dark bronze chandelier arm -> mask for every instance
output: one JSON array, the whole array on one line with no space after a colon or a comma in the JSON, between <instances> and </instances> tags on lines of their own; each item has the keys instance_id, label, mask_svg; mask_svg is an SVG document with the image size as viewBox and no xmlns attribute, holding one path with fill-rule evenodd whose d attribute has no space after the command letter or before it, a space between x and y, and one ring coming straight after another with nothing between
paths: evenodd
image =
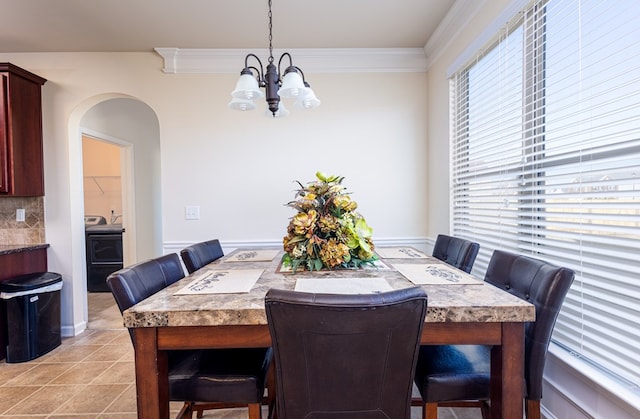
<instances>
[{"instance_id":1,"label":"dark bronze chandelier arm","mask_svg":"<svg viewBox=\"0 0 640 419\"><path fill-rule=\"evenodd\" d=\"M246 70L252 69L255 70L257 74L258 80L260 82L264 81L264 68L261 61L258 56L252 53L249 53L245 58L245 65L243 71L246 75L245 69ZM258 62L259 68L253 66L249 66L248 61L250 57L253 57Z\"/></svg>"},{"instance_id":2,"label":"dark bronze chandelier arm","mask_svg":"<svg viewBox=\"0 0 640 419\"><path fill-rule=\"evenodd\" d=\"M280 57L278 63L278 74L283 74L281 70L281 64L284 58L287 57L289 58L289 66L287 66L287 68L292 67L298 68L292 65L292 58L290 54L288 52L284 52Z\"/></svg>"},{"instance_id":3,"label":"dark bronze chandelier arm","mask_svg":"<svg viewBox=\"0 0 640 419\"><path fill-rule=\"evenodd\" d=\"M298 71L299 71L302 77L303 83L305 87L309 88L310 86L308 82L306 80L304 73L301 68L300 68L296 66L292 66Z\"/></svg>"},{"instance_id":4,"label":"dark bronze chandelier arm","mask_svg":"<svg viewBox=\"0 0 640 419\"><path fill-rule=\"evenodd\" d=\"M280 57L278 64L278 74L283 76L281 78L288 72L292 71L296 71L300 73L304 86L308 88L310 87L309 83L306 80L304 73L300 67L293 65L291 56L288 52L284 52ZM285 57L285 56L289 58L289 66L287 66L283 74L281 70L281 65L282 61Z\"/></svg>"}]
</instances>

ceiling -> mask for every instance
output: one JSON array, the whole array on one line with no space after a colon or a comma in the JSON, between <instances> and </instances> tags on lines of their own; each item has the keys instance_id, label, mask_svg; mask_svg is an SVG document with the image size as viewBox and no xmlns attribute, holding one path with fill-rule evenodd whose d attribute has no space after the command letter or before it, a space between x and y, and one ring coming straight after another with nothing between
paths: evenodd
<instances>
[{"instance_id":1,"label":"ceiling","mask_svg":"<svg viewBox=\"0 0 640 419\"><path fill-rule=\"evenodd\" d=\"M23 52L122 52L152 51L157 47L223 49L268 48L268 11L267 0L0 0L0 53ZM273 0L273 48L422 48L457 0Z\"/></svg>"}]
</instances>

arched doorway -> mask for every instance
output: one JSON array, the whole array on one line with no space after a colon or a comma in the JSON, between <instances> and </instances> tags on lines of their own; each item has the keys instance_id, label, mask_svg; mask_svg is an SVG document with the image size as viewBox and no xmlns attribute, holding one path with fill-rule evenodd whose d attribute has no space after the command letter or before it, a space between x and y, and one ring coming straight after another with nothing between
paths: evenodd
<instances>
[{"instance_id":1,"label":"arched doorway","mask_svg":"<svg viewBox=\"0 0 640 419\"><path fill-rule=\"evenodd\" d=\"M87 327L88 315L84 223L84 200L82 150L82 136L88 132L94 136L99 135L104 141L114 141L127 150L123 162L124 175L123 182L128 182L127 197L123 199L123 212L127 213L127 231L131 256L127 262L131 263L157 256L162 252L162 224L160 190L160 153L159 124L156 114L150 106L130 96L114 94L95 97L87 100L73 112L69 127L70 143L69 152L71 172L71 210L74 227L72 231L73 267L74 275L73 284L74 328L73 332L64 334L76 334Z\"/></svg>"}]
</instances>

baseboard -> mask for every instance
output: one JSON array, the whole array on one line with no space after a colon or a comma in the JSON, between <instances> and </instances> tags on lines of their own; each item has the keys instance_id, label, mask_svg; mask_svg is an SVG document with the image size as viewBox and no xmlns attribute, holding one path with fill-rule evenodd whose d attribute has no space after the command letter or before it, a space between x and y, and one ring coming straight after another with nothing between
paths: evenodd
<instances>
[{"instance_id":1,"label":"baseboard","mask_svg":"<svg viewBox=\"0 0 640 419\"><path fill-rule=\"evenodd\" d=\"M64 337L72 337L77 335L83 331L87 328L87 322L83 321L73 326L61 326L61 336Z\"/></svg>"}]
</instances>

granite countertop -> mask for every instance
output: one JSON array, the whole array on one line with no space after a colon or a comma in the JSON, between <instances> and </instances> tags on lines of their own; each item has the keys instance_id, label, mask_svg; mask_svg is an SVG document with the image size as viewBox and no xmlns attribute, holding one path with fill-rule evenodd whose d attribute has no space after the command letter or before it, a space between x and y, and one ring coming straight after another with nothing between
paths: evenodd
<instances>
[{"instance_id":1,"label":"granite countertop","mask_svg":"<svg viewBox=\"0 0 640 419\"><path fill-rule=\"evenodd\" d=\"M341 270L314 272L280 273L278 268L282 255L282 251L270 262L225 262L233 253L199 270L132 307L124 312L124 326L129 327L242 325L263 325L267 323L264 305L264 298L269 288L294 289L297 278L304 277L359 278L370 277L383 278L395 289L410 287L412 283L394 269L384 270ZM425 322L501 322L506 321L523 322L535 320L535 310L533 305L489 284L483 283L470 285L422 285L428 296L428 310ZM208 271L217 269L264 269L263 273L250 292L229 294L174 295L187 284ZM383 259L384 264L411 263L416 260ZM430 257L425 263L443 263Z\"/></svg>"},{"instance_id":2,"label":"granite countertop","mask_svg":"<svg viewBox=\"0 0 640 419\"><path fill-rule=\"evenodd\" d=\"M30 251L48 248L50 244L41 243L43 244L34 244L12 245L0 245L0 255L5 255L10 254Z\"/></svg>"}]
</instances>

